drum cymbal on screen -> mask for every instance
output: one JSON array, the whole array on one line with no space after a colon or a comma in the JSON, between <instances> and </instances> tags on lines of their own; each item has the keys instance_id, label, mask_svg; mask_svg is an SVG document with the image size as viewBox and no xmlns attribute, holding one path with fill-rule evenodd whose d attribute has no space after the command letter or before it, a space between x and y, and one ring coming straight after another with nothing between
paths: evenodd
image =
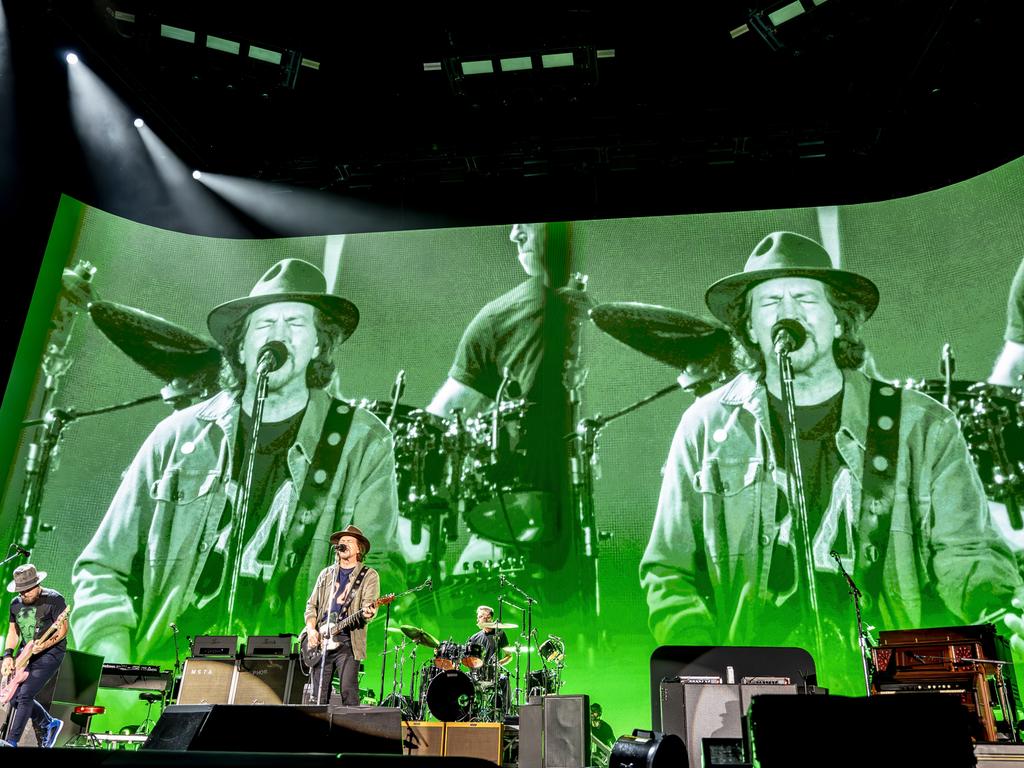
<instances>
[{"instance_id":1,"label":"drum cymbal on screen","mask_svg":"<svg viewBox=\"0 0 1024 768\"><path fill-rule=\"evenodd\" d=\"M163 318L136 308L112 302L96 301L89 304L89 314L100 331L135 362L164 382L170 382L176 379L199 380L214 385L220 370L221 352L214 342L206 340Z\"/></svg>"},{"instance_id":2,"label":"drum cymbal on screen","mask_svg":"<svg viewBox=\"0 0 1024 768\"><path fill-rule=\"evenodd\" d=\"M709 321L673 308L636 302L607 302L590 309L590 318L604 332L635 350L677 370L682 370L694 363L706 363L731 352L731 338L728 330L716 321Z\"/></svg>"}]
</instances>

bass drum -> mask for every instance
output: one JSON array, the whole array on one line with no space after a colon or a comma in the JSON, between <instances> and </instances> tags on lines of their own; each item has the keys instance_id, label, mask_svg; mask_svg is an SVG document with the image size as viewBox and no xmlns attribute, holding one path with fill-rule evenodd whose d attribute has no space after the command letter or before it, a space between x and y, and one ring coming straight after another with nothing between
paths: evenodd
<instances>
[{"instance_id":1,"label":"bass drum","mask_svg":"<svg viewBox=\"0 0 1024 768\"><path fill-rule=\"evenodd\" d=\"M458 670L446 670L436 675L430 682L426 699L429 711L434 717L443 722L464 721L470 720L474 712L475 689L472 680L464 673Z\"/></svg>"}]
</instances>

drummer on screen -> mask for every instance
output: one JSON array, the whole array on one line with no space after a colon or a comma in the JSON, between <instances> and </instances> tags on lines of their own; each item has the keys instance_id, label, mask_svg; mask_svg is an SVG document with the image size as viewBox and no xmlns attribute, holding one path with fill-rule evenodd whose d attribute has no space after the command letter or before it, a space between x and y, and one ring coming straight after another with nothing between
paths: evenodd
<instances>
[{"instance_id":1,"label":"drummer on screen","mask_svg":"<svg viewBox=\"0 0 1024 768\"><path fill-rule=\"evenodd\" d=\"M476 623L479 628L478 632L468 638L467 644L476 644L481 647L483 663L480 671L485 675L496 666L494 656L500 652L500 656L497 660L497 664L505 665L512 659L512 655L507 653L506 649L510 644L509 639L503 629L495 628L494 613L492 608L483 604L476 609Z\"/></svg>"}]
</instances>

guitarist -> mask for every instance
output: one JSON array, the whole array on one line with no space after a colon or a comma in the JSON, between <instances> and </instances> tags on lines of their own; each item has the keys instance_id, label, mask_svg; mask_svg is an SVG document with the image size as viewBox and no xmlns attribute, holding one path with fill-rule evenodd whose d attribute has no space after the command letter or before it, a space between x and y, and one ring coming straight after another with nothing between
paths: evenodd
<instances>
[{"instance_id":1,"label":"guitarist","mask_svg":"<svg viewBox=\"0 0 1024 768\"><path fill-rule=\"evenodd\" d=\"M10 604L10 621L0 676L5 680L15 672L15 652L45 633L66 608L65 598L58 591L40 587L40 583L47 575L30 563L15 568L13 581L7 586L8 592L19 593ZM64 620L54 635L34 649L27 668L28 676L16 690L6 734L7 746L17 746L28 720L32 720L40 736L39 745L46 748L53 747L63 726L63 721L52 717L34 697L58 670L65 655L68 624Z\"/></svg>"},{"instance_id":2,"label":"guitarist","mask_svg":"<svg viewBox=\"0 0 1024 768\"><path fill-rule=\"evenodd\" d=\"M363 560L370 547L370 542L357 527L350 525L332 535L330 541L335 553L336 563L321 571L306 606L304 630L309 647L322 649L321 642L328 640L328 649L310 669L311 703L328 704L333 676L337 672L344 706L359 705L358 663L367 657L366 624L375 616L380 590L379 575L375 569L363 565ZM362 614L355 625L329 638L322 637L319 629L328 623L334 624L358 613Z\"/></svg>"}]
</instances>

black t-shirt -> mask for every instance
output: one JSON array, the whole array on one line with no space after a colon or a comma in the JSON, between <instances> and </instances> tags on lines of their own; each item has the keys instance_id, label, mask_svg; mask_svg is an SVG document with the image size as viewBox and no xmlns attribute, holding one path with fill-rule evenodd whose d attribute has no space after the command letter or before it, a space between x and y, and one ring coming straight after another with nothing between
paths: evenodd
<instances>
[{"instance_id":1,"label":"black t-shirt","mask_svg":"<svg viewBox=\"0 0 1024 768\"><path fill-rule=\"evenodd\" d=\"M597 726L594 726L592 720L591 732L592 736L609 747L613 745L616 740L613 729L607 721L599 718Z\"/></svg>"},{"instance_id":2,"label":"black t-shirt","mask_svg":"<svg viewBox=\"0 0 1024 768\"><path fill-rule=\"evenodd\" d=\"M565 300L538 276L525 281L481 309L467 327L459 343L449 376L493 400L496 396L506 367L520 387L522 396L530 405L523 418L517 444L508 448L525 459L517 464L515 459L509 462L510 471L528 487L559 493L566 475L567 461L565 434L571 431L568 397L563 377L571 311Z\"/></svg>"},{"instance_id":3,"label":"black t-shirt","mask_svg":"<svg viewBox=\"0 0 1024 768\"><path fill-rule=\"evenodd\" d=\"M489 679L493 676L494 662L494 657L498 649L503 648L511 644L504 630L493 630L489 632L482 629L467 639L467 644L476 643L483 649L484 666L477 672L485 679Z\"/></svg>"},{"instance_id":4,"label":"black t-shirt","mask_svg":"<svg viewBox=\"0 0 1024 768\"><path fill-rule=\"evenodd\" d=\"M274 543L279 533L275 527L264 532L264 542L257 552L252 552L254 536L266 524L277 525L268 518L276 496L285 482L290 477L287 463L288 451L295 442L306 409L302 410L281 422L262 422L254 464L249 505L244 534L243 555L254 556L258 569L269 572L278 565L272 562ZM226 617L231 575L230 553L215 549L208 558L196 587L196 601L177 622L187 634L200 634L208 631ZM259 606L263 600L263 591L267 573L247 574L243 572L239 577L235 616L249 634L256 634L265 629L257 625L257 610L238 611L237 606ZM241 410L236 440L233 479L241 483L251 443L252 418ZM234 498L228 500L219 523L219 530L223 532L231 523ZM212 600L203 599L217 592L220 587L220 593ZM237 626L231 629L232 634L240 630Z\"/></svg>"},{"instance_id":5,"label":"black t-shirt","mask_svg":"<svg viewBox=\"0 0 1024 768\"><path fill-rule=\"evenodd\" d=\"M1024 261L1022 261L1012 281L1007 310L1007 323L1004 340L1011 341L1024 344Z\"/></svg>"},{"instance_id":6,"label":"black t-shirt","mask_svg":"<svg viewBox=\"0 0 1024 768\"><path fill-rule=\"evenodd\" d=\"M799 434L798 447L803 475L818 604L818 618L827 642L841 641L848 647L856 641L852 607L846 583L829 553L834 550L842 557L849 557L846 567L852 572L852 526L858 511L844 508L849 499L842 486L850 482L850 474L838 451L836 437L840 424L843 395L841 391L821 404L795 407L795 415ZM802 644L813 652L811 630L802 611L801 598L807 594L806 576L799 567L803 554L803 543L791 535L790 506L785 492L779 488L776 519L780 527L774 547L768 585L775 609L763 628L765 642ZM788 462L783 402L769 394L769 408L773 445L780 469L786 469Z\"/></svg>"},{"instance_id":7,"label":"black t-shirt","mask_svg":"<svg viewBox=\"0 0 1024 768\"><path fill-rule=\"evenodd\" d=\"M40 595L34 603L30 605L25 604L20 594L12 600L10 607L10 622L18 627L20 636L19 641L19 650L31 639L37 639L48 629L66 608L66 601L60 593L54 590L43 588ZM67 643L66 637L52 647L62 650L66 648Z\"/></svg>"}]
</instances>

